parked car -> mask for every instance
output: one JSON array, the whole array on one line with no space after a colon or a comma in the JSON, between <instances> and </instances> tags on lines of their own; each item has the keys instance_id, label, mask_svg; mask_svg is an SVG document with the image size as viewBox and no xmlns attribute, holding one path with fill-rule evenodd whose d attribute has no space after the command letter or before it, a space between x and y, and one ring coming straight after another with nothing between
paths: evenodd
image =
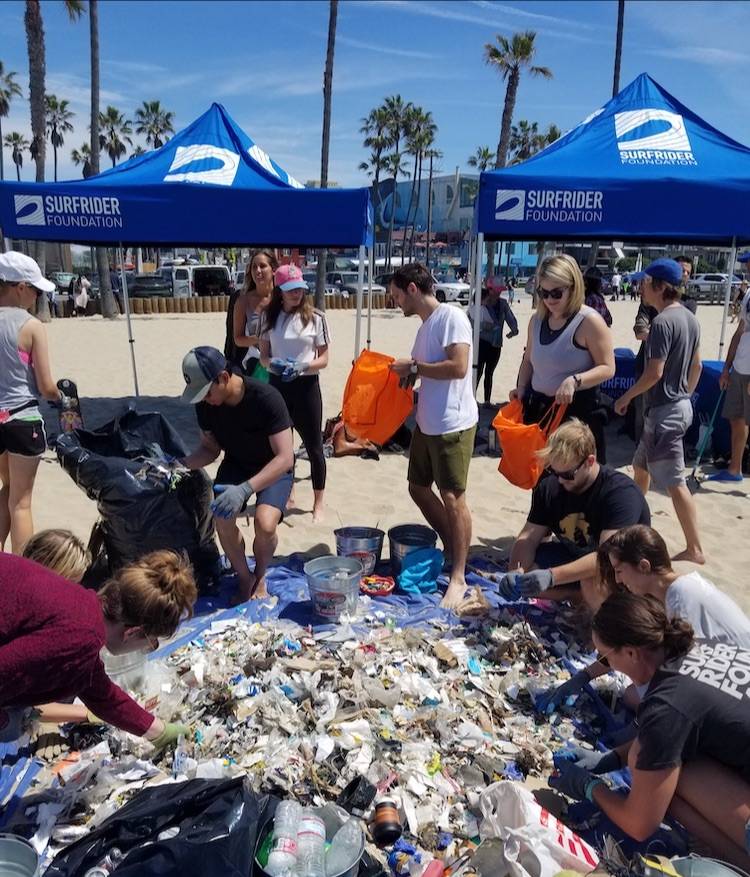
<instances>
[{"instance_id":1,"label":"parked car","mask_svg":"<svg viewBox=\"0 0 750 877\"><path fill-rule=\"evenodd\" d=\"M134 298L141 297L170 297L172 294L171 284L158 274L136 274L133 278L132 282L128 281L128 292L129 296Z\"/></svg>"},{"instance_id":2,"label":"parked car","mask_svg":"<svg viewBox=\"0 0 750 877\"><path fill-rule=\"evenodd\" d=\"M236 272L234 280L234 286L236 290L240 290L243 288L245 279L245 269L241 269Z\"/></svg>"},{"instance_id":3,"label":"parked car","mask_svg":"<svg viewBox=\"0 0 750 877\"><path fill-rule=\"evenodd\" d=\"M700 301L704 301L708 303L723 303L725 295L725 287L729 274L716 272L696 275L688 281L688 293ZM732 284L732 292L736 291L741 281L737 275L733 275Z\"/></svg>"},{"instance_id":4,"label":"parked car","mask_svg":"<svg viewBox=\"0 0 750 877\"><path fill-rule=\"evenodd\" d=\"M69 286L72 279L77 275L73 273L60 271L56 272L53 272L48 276L51 281L55 283L57 292L60 293L68 293Z\"/></svg>"},{"instance_id":5,"label":"parked car","mask_svg":"<svg viewBox=\"0 0 750 877\"><path fill-rule=\"evenodd\" d=\"M343 272L335 271L326 273L326 287L332 287L335 291L352 296L356 296L358 287L358 272ZM387 288L373 281L372 289L373 293L385 293ZM363 295L367 296L369 289L369 283L365 276Z\"/></svg>"},{"instance_id":6,"label":"parked car","mask_svg":"<svg viewBox=\"0 0 750 877\"><path fill-rule=\"evenodd\" d=\"M449 275L442 274L435 277L434 290L436 298L440 302L453 302L468 303L470 298L471 290L470 285L462 281L457 281Z\"/></svg>"},{"instance_id":7,"label":"parked car","mask_svg":"<svg viewBox=\"0 0 750 877\"><path fill-rule=\"evenodd\" d=\"M232 290L230 273L227 266L219 265L185 265L173 267L173 294L177 297L188 297L200 295L228 295Z\"/></svg>"},{"instance_id":8,"label":"parked car","mask_svg":"<svg viewBox=\"0 0 750 877\"><path fill-rule=\"evenodd\" d=\"M162 266L153 273L159 276L169 285L172 291L174 288L174 271L176 270L175 266Z\"/></svg>"}]
</instances>

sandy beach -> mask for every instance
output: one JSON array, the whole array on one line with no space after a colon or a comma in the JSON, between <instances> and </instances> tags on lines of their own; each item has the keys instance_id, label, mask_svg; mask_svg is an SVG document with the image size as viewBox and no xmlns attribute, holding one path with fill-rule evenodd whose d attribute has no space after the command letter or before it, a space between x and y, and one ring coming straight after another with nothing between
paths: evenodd
<instances>
[{"instance_id":1,"label":"sandy beach","mask_svg":"<svg viewBox=\"0 0 750 877\"><path fill-rule=\"evenodd\" d=\"M312 524L312 494L306 461L297 467L297 509L287 517L280 528L279 554L301 551L317 554L335 551L334 529L342 525L377 525L385 530L397 524L422 520L408 495L406 484L406 457L384 453L379 461L350 458L329 460L326 517L324 523ZM78 383L87 427L102 425L135 401L125 319L109 321L93 317L54 320L48 327L54 378L70 377ZM180 366L183 355L193 346L207 344L224 347L224 314L134 316L133 325L141 395L137 409L162 411L191 448L198 435L193 409L178 400L184 386ZM743 570L750 566L750 549L731 535L744 532L749 482L744 485L706 484L696 494L707 559L704 574L733 596L746 611L750 611L750 594L744 585ZM472 512L474 553L505 553L526 519L531 495L509 484L498 474L496 457L476 456L470 470L468 497ZM34 497L35 529L65 525L86 541L97 516L96 506L59 466L53 453L48 451L39 470ZM354 350L355 311L329 311L332 340L329 366L322 374L325 417L338 413ZM377 311L372 319L372 349L396 356L408 356L418 326L416 318L406 319L397 311ZM529 296L522 294L514 307L521 331L518 337L506 341L494 381L493 401L503 401L514 384L531 309ZM651 491L648 498L654 522L673 552L684 548L681 532L668 497ZM702 358L717 358L722 309L704 304L698 310L702 331ZM627 301L609 303L614 319L615 346L637 348L632 329L637 303ZM609 426L610 463L629 474L634 446L629 439L616 435L617 426ZM49 412L48 429L57 432L56 414ZM482 410L485 431L491 413ZM735 327L728 326L727 343ZM366 337L366 325L363 321L363 347Z\"/></svg>"}]
</instances>

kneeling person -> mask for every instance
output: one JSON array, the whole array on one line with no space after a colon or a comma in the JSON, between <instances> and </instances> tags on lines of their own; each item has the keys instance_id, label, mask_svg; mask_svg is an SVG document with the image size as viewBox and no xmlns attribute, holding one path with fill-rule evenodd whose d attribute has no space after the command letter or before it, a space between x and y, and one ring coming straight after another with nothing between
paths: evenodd
<instances>
[{"instance_id":1,"label":"kneeling person","mask_svg":"<svg viewBox=\"0 0 750 877\"><path fill-rule=\"evenodd\" d=\"M206 467L224 453L214 484L216 498L212 504L219 540L239 581L236 602L267 596L265 575L278 543L277 528L282 519L293 483L293 443L290 418L282 396L274 387L234 372L224 356L216 348L204 346L192 349L183 360L183 375L187 384L182 400L194 405L201 432L200 446L182 461L190 469ZM244 510L254 493L256 497L253 552L256 570L250 572L247 565L244 540L235 520Z\"/></svg>"},{"instance_id":2,"label":"kneeling person","mask_svg":"<svg viewBox=\"0 0 750 877\"><path fill-rule=\"evenodd\" d=\"M593 605L601 601L596 592L597 547L621 528L634 524L650 524L650 512L645 499L633 480L626 475L597 462L594 436L588 426L578 419L573 419L557 428L540 454L548 469L533 490L529 516L511 551L508 573L500 583L501 594L509 599L540 596L545 599L562 600L571 597L571 589L559 587L580 582L584 599ZM542 541L554 534L558 541Z\"/></svg>"}]
</instances>

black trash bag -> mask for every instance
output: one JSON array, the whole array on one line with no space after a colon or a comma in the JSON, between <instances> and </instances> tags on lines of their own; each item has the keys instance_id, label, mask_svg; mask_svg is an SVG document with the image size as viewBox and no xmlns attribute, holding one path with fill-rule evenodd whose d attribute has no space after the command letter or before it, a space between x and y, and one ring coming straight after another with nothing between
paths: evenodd
<instances>
[{"instance_id":1,"label":"black trash bag","mask_svg":"<svg viewBox=\"0 0 750 877\"><path fill-rule=\"evenodd\" d=\"M50 877L80 877L97 865L116 847L125 857L113 873L121 877L251 877L257 842L276 809L279 800L270 795L258 795L249 788L243 777L227 780L195 780L145 789L97 829L64 849L56 856L45 873Z\"/></svg>"},{"instance_id":2,"label":"black trash bag","mask_svg":"<svg viewBox=\"0 0 750 877\"><path fill-rule=\"evenodd\" d=\"M212 497L212 483L204 471L196 470L184 474L176 485L171 483L153 462L165 454L175 457L184 457L186 450L179 436L160 413L139 413L132 410L97 430L78 430L56 437L55 448L59 462L74 481L99 506L101 549L93 559L92 572L99 581L93 581L90 575L85 582L88 586L97 586L106 576L151 551L167 548L186 552L193 566L199 588L210 588L221 575L219 552L214 540L213 518L209 507Z\"/></svg>"}]
</instances>

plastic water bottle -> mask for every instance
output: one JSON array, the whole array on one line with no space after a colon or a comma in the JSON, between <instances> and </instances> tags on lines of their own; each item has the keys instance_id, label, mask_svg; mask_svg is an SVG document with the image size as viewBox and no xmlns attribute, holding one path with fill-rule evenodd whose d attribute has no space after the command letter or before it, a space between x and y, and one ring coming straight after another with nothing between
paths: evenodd
<instances>
[{"instance_id":1,"label":"plastic water bottle","mask_svg":"<svg viewBox=\"0 0 750 877\"><path fill-rule=\"evenodd\" d=\"M363 847L363 833L358 821L351 817L338 830L334 836L330 847L326 853L325 860L327 877L334 877L351 869L357 862Z\"/></svg>"},{"instance_id":2,"label":"plastic water bottle","mask_svg":"<svg viewBox=\"0 0 750 877\"><path fill-rule=\"evenodd\" d=\"M299 863L298 870L299 877L326 877L325 852L326 831L324 822L315 812L313 808L304 808L300 819L297 842Z\"/></svg>"},{"instance_id":3,"label":"plastic water bottle","mask_svg":"<svg viewBox=\"0 0 750 877\"><path fill-rule=\"evenodd\" d=\"M272 877L279 877L295 871L298 861L298 833L302 809L300 804L295 801L282 801L278 806L275 812L273 830L273 843L265 870Z\"/></svg>"}]
</instances>

